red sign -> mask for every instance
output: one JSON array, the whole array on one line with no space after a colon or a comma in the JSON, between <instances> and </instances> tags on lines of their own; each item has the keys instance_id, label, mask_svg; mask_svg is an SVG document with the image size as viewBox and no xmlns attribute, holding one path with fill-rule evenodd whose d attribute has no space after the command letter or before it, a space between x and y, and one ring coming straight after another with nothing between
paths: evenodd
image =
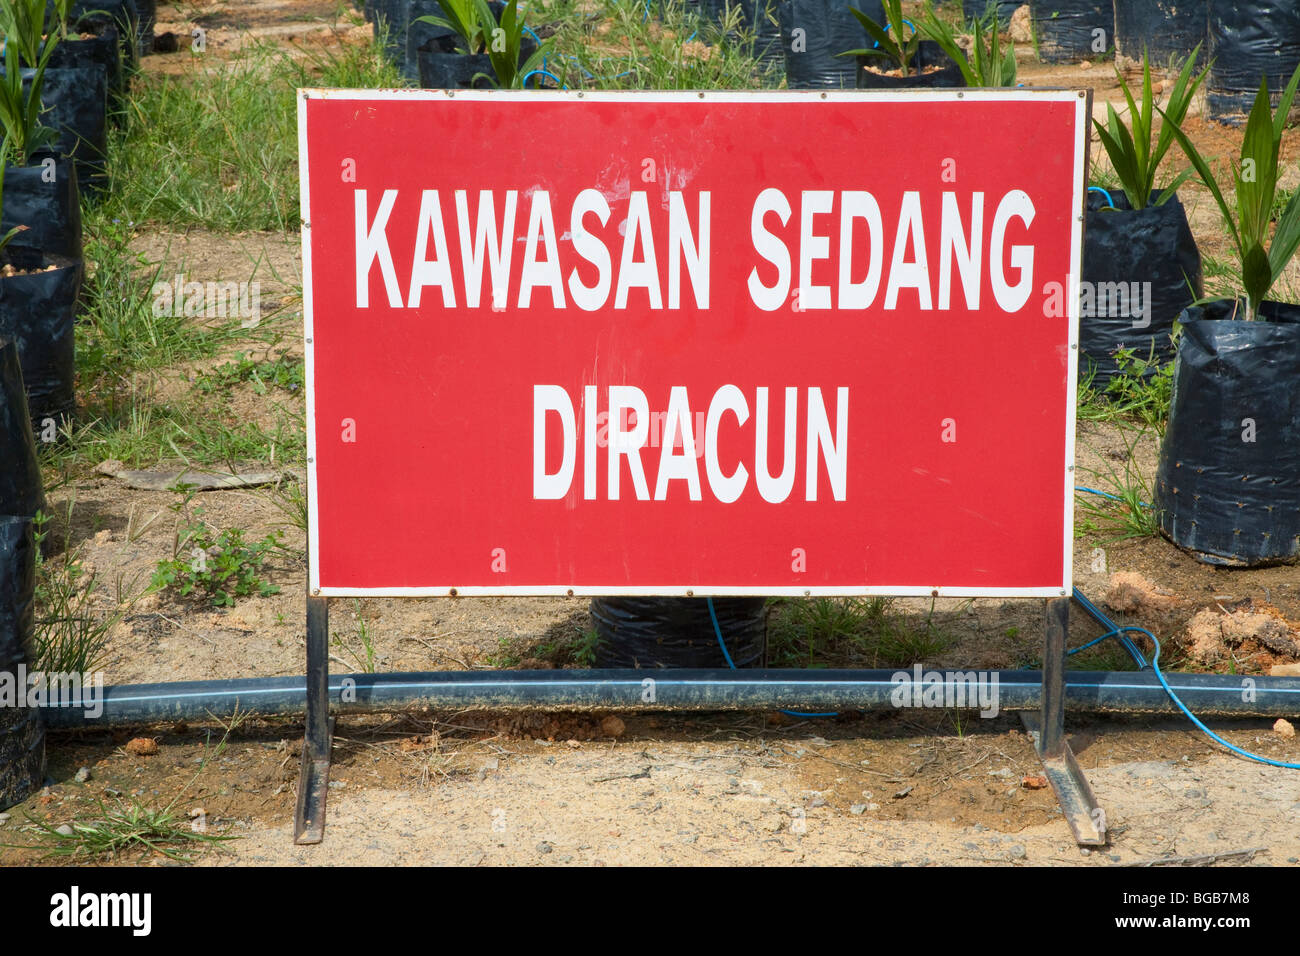
<instances>
[{"instance_id":1,"label":"red sign","mask_svg":"<svg viewBox=\"0 0 1300 956\"><path fill-rule=\"evenodd\" d=\"M320 594L908 594L1058 596L1070 590L1077 297L1071 294L1080 256L1088 103L1077 91L909 93L491 93L303 91L299 102L308 391L311 587Z\"/></svg>"}]
</instances>

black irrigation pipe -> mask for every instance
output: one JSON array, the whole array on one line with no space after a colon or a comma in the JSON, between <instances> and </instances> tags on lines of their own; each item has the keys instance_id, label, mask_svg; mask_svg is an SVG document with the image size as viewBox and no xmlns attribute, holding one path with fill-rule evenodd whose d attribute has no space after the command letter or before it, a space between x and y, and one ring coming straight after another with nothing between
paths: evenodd
<instances>
[{"instance_id":1,"label":"black irrigation pipe","mask_svg":"<svg viewBox=\"0 0 1300 956\"><path fill-rule=\"evenodd\" d=\"M439 672L331 675L329 681L330 711L339 715L464 710L734 711L791 709L857 711L895 709L896 674L913 671L869 670L650 670ZM65 729L147 724L185 719L229 718L237 712L265 716L299 716L305 713L305 677L284 677L111 686L103 688L102 714L85 704L42 708L48 727ZM1300 679L1201 674L1167 674L1170 687L1197 715L1223 717L1300 715ZM1065 709L1076 712L1131 714L1179 714L1152 672L1067 672ZM1034 710L1041 707L1040 672L1028 670L979 671L987 693L996 675L998 711ZM950 671L941 673L947 702L968 687ZM972 686L968 706L979 707Z\"/></svg>"}]
</instances>

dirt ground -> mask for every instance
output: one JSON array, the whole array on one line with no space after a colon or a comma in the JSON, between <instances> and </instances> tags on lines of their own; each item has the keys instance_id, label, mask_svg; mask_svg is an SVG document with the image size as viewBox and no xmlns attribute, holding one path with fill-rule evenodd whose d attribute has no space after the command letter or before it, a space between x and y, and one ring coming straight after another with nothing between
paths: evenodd
<instances>
[{"instance_id":1,"label":"dirt ground","mask_svg":"<svg viewBox=\"0 0 1300 956\"><path fill-rule=\"evenodd\" d=\"M237 838L198 855L202 865L293 864L625 865L630 864L1124 865L1202 857L1220 865L1295 865L1300 857L1300 773L1253 764L1225 753L1183 720L1070 716L1071 742L1107 815L1111 846L1080 851L1048 790L1029 786L1040 767L1018 717L916 711L804 720L773 714L527 715L448 714L341 719L337 731L325 844L295 848L291 831L302 727L291 720L249 720L233 730L223 751L219 722L51 735L47 790L0 816L0 863L38 864L26 816L54 825L95 817L98 801L130 800L175 810L209 833ZM283 510L302 467L291 462L279 487L203 493L194 499L214 526L243 528L250 540L281 530L286 551L273 559L270 577L280 593L244 599L227 611L155 594L140 598L110 636L105 671L108 684L292 675L304 672L305 536ZM506 656L531 666L549 666L547 646L588 628L585 599L463 599L337 601L331 609L335 673L358 670L356 628L364 620L382 672L489 668ZM1149 627L1185 655L1197 613L1268 609L1300 636L1300 569L1285 566L1245 571L1208 567L1155 536L1111 544L1094 535L1075 542L1075 584L1123 620ZM176 493L137 490L88 468L49 495L56 514L73 504L69 540L105 585L99 599L141 590L159 560L172 554L177 533ZM302 358L299 236L169 231L147 227L131 243L146 259L211 280L258 278L281 337L260 354ZM205 29L209 54L232 57L255 36L287 43L361 42L370 28L340 23L337 4L318 0L159 4L158 32ZM957 639L925 664L969 669L1031 667L1041 651L1042 608L1037 601L937 601L933 621ZM1079 424L1079 480L1129 462L1148 477L1154 473L1155 439L1143 436L1131 455L1113 425ZM1022 80L1031 86L1092 86L1099 117L1106 102L1122 103L1110 66L1044 66L1022 52ZM211 412L233 423L301 412L301 396L240 385ZM1300 761L1300 743L1259 718L1212 725L1238 745L1278 760ZM1183 195L1203 253L1227 250L1206 192L1187 186ZM1233 658L1202 668L1256 674L1293 659L1247 642ZM233 348L210 363L168 370L154 385L163 396L246 349ZM1224 156L1240 134L1194 119L1190 128L1196 141ZM183 53L146 59L147 72L174 73L184 69ZM157 739L157 754L136 756L124 748L136 736ZM930 602L898 601L899 613L920 619ZM1099 632L1076 610L1076 643ZM130 853L117 862L167 863L162 857ZM1290 131L1286 155L1294 157L1298 130Z\"/></svg>"}]
</instances>

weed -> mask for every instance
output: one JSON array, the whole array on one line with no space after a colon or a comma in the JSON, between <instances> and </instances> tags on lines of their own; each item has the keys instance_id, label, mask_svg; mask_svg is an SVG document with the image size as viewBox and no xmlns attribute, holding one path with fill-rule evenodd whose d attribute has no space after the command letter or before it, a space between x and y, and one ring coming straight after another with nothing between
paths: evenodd
<instances>
[{"instance_id":1,"label":"weed","mask_svg":"<svg viewBox=\"0 0 1300 956\"><path fill-rule=\"evenodd\" d=\"M341 653L346 653L360 668L362 672L371 674L376 672L377 655L367 623L362 613L361 601L354 599L353 608L356 621L356 633L355 646L336 634L332 635L331 643Z\"/></svg>"},{"instance_id":2,"label":"weed","mask_svg":"<svg viewBox=\"0 0 1300 956\"><path fill-rule=\"evenodd\" d=\"M110 612L99 611L94 606L93 598L97 583L96 575L85 571L81 561L81 549L70 543L70 529L73 504L70 500L64 523L64 540L61 556L53 558L44 558L42 546L52 532L48 529L49 516L39 512L35 518L36 571L33 669L48 673L90 673L99 668L110 632L143 591L130 598L125 597L125 582L119 577L116 609Z\"/></svg>"},{"instance_id":3,"label":"weed","mask_svg":"<svg viewBox=\"0 0 1300 956\"><path fill-rule=\"evenodd\" d=\"M195 594L205 598L215 607L232 607L236 598L255 594L266 596L280 592L279 588L264 579L265 564L270 553L280 547L281 531L273 532L258 542L246 545L241 529L216 530L202 519L204 508L189 509L193 493L190 489L182 502L172 507L182 519L174 539L173 557L159 562L153 576L153 586L173 590L183 598Z\"/></svg>"},{"instance_id":4,"label":"weed","mask_svg":"<svg viewBox=\"0 0 1300 956\"><path fill-rule=\"evenodd\" d=\"M271 501L287 518L291 527L307 533L309 515L306 491L302 483L296 480L287 480L279 485L270 496Z\"/></svg>"},{"instance_id":5,"label":"weed","mask_svg":"<svg viewBox=\"0 0 1300 956\"><path fill-rule=\"evenodd\" d=\"M917 629L902 615L893 612L890 600L885 598L816 598L807 600L775 599L769 632L768 655L773 667L899 666L933 658L952 643L950 637L938 630L933 623L933 604L923 626Z\"/></svg>"},{"instance_id":6,"label":"weed","mask_svg":"<svg viewBox=\"0 0 1300 956\"><path fill-rule=\"evenodd\" d=\"M1158 514L1149 503L1152 497L1152 482L1137 463L1138 445L1148 437L1150 430L1120 427L1117 432L1124 450L1113 455L1102 455L1103 468L1089 470L1090 479L1101 495L1080 491L1076 500L1086 519L1085 532L1109 536L1100 543L1107 544L1126 539L1154 536L1159 533ZM1116 458L1123 463L1118 467L1112 463Z\"/></svg>"},{"instance_id":7,"label":"weed","mask_svg":"<svg viewBox=\"0 0 1300 956\"><path fill-rule=\"evenodd\" d=\"M1116 370L1103 393L1094 386L1094 369L1081 370L1077 399L1077 412L1079 420L1131 423L1154 430L1157 436L1162 436L1167 424L1172 397L1173 361L1161 363L1150 349L1146 357L1139 356L1132 349L1122 348L1115 352Z\"/></svg>"},{"instance_id":8,"label":"weed","mask_svg":"<svg viewBox=\"0 0 1300 956\"><path fill-rule=\"evenodd\" d=\"M295 51L296 56L282 55L275 65L275 69L284 76L293 88L387 89L404 87L408 84L400 69L385 55L383 42L372 42L362 45L342 43L314 48L305 48ZM336 36L341 32L335 27Z\"/></svg>"},{"instance_id":9,"label":"weed","mask_svg":"<svg viewBox=\"0 0 1300 956\"><path fill-rule=\"evenodd\" d=\"M227 391L242 383L251 383L256 395L265 395L272 387L293 393L301 393L305 386L305 366L303 360L290 358L287 354L282 354L273 360L255 361L246 353L241 353L236 360L227 362L199 378L195 385L199 391L210 394L219 391Z\"/></svg>"},{"instance_id":10,"label":"weed","mask_svg":"<svg viewBox=\"0 0 1300 956\"><path fill-rule=\"evenodd\" d=\"M597 652L602 639L598 631L593 627L583 631L573 647L573 660L576 666L583 669L589 669L595 666Z\"/></svg>"},{"instance_id":11,"label":"weed","mask_svg":"<svg viewBox=\"0 0 1300 956\"><path fill-rule=\"evenodd\" d=\"M64 828L54 826L27 814L27 819L37 838L48 850L48 856L104 858L114 859L120 854L135 850L157 853L175 862L193 863L195 852L205 845L216 845L238 838L233 836L208 833L205 823L191 821L175 808L181 799L207 767L212 758L223 752L231 732L238 724L232 721L215 749L207 752L195 774L167 804L160 808L147 807L133 798L128 802L120 800L111 808L97 798L99 818L88 822L73 821Z\"/></svg>"},{"instance_id":12,"label":"weed","mask_svg":"<svg viewBox=\"0 0 1300 956\"><path fill-rule=\"evenodd\" d=\"M684 90L773 88L782 81L777 71L761 66L754 56L752 34L739 28L740 8L735 4L724 24L704 24L679 0L666 0L660 6L658 17L647 19L643 0L607 0L599 17L586 18L571 14L552 40L552 53L545 68L558 77L566 88ZM697 38L683 44L681 37L697 36L716 42L708 44ZM563 16L567 7L561 4L551 14Z\"/></svg>"},{"instance_id":13,"label":"weed","mask_svg":"<svg viewBox=\"0 0 1300 956\"><path fill-rule=\"evenodd\" d=\"M275 69L281 58L269 44L256 44L218 69L209 69L198 59L178 75L141 74L132 92L130 121L110 138L108 167L112 172L110 193L105 200L106 212L125 221L164 221L174 228L189 225L228 230L297 229L298 219L295 89L286 70Z\"/></svg>"},{"instance_id":14,"label":"weed","mask_svg":"<svg viewBox=\"0 0 1300 956\"><path fill-rule=\"evenodd\" d=\"M904 620L896 618L885 621L873 643L873 666L882 666L902 667L935 659L953 643L953 638L936 627L933 620L934 604L933 600L923 626L918 628Z\"/></svg>"}]
</instances>

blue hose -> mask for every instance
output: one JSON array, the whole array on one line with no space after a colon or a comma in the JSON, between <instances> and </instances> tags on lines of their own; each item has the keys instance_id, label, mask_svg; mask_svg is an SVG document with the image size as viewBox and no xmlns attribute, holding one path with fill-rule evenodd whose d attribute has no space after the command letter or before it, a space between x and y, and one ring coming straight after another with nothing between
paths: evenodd
<instances>
[{"instance_id":1,"label":"blue hose","mask_svg":"<svg viewBox=\"0 0 1300 956\"><path fill-rule=\"evenodd\" d=\"M1190 721L1207 736L1230 751L1249 760L1284 769L1300 769L1300 764L1280 761L1254 754L1230 743L1211 730L1186 707L1171 688L1159 667L1161 646L1154 634L1147 629L1135 626L1117 626L1098 609L1082 592L1075 588L1072 595L1088 612L1109 628L1106 633L1067 653L1071 655L1088 648L1112 636L1118 637L1130 650L1142 669L1150 666L1169 698ZM712 596L707 601L711 619L720 648L730 669L736 669L725 643L715 609ZM1143 634L1152 641L1155 651L1149 666L1138 649L1125 635L1130 632ZM838 717L838 712L810 713L782 710L783 714L801 717Z\"/></svg>"},{"instance_id":2,"label":"blue hose","mask_svg":"<svg viewBox=\"0 0 1300 956\"><path fill-rule=\"evenodd\" d=\"M567 89L567 87L558 77L544 69L536 69L526 73L521 82L526 87L529 78L536 75L542 75L551 79L563 89Z\"/></svg>"},{"instance_id":3,"label":"blue hose","mask_svg":"<svg viewBox=\"0 0 1300 956\"><path fill-rule=\"evenodd\" d=\"M916 30L916 27L911 21L904 18L903 23L911 27L915 34ZM887 23L884 28L884 32L888 32L892 25L893 24ZM875 41L873 44L873 49L879 47L879 41Z\"/></svg>"},{"instance_id":4,"label":"blue hose","mask_svg":"<svg viewBox=\"0 0 1300 956\"><path fill-rule=\"evenodd\" d=\"M1126 635L1122 627L1107 616L1076 587L1073 591L1073 597L1084 609L1107 630L1103 637L1115 635L1129 652L1137 664L1140 670L1145 670L1149 665L1145 658L1137 647ZM1098 642L1094 641L1069 653L1074 653Z\"/></svg>"},{"instance_id":5,"label":"blue hose","mask_svg":"<svg viewBox=\"0 0 1300 956\"><path fill-rule=\"evenodd\" d=\"M1127 500L1116 495L1096 489L1082 486L1076 486L1074 491L1091 494L1107 498L1116 501L1123 501ZM1139 501L1139 505L1148 509L1153 507L1151 504Z\"/></svg>"},{"instance_id":6,"label":"blue hose","mask_svg":"<svg viewBox=\"0 0 1300 956\"><path fill-rule=\"evenodd\" d=\"M1118 211L1118 208L1114 204L1112 196L1104 187L1094 186L1088 187L1088 191L1096 191L1102 193L1106 198L1110 208Z\"/></svg>"},{"instance_id":7,"label":"blue hose","mask_svg":"<svg viewBox=\"0 0 1300 956\"><path fill-rule=\"evenodd\" d=\"M1149 637L1154 644L1155 652L1152 664L1153 671L1168 695L1173 702L1192 723L1213 740L1233 752L1252 761L1284 769L1300 769L1300 763L1292 763L1276 760L1251 753L1230 743L1212 731L1187 708L1169 686L1158 664L1161 651L1160 643L1151 632L1139 627L1128 627L1124 630L1141 632Z\"/></svg>"},{"instance_id":8,"label":"blue hose","mask_svg":"<svg viewBox=\"0 0 1300 956\"><path fill-rule=\"evenodd\" d=\"M727 648L723 637L712 597L710 596L707 601L710 616L720 648L730 670L737 670L736 666ZM783 709L780 713L800 717L837 717L839 712L813 713L797 712Z\"/></svg>"}]
</instances>

